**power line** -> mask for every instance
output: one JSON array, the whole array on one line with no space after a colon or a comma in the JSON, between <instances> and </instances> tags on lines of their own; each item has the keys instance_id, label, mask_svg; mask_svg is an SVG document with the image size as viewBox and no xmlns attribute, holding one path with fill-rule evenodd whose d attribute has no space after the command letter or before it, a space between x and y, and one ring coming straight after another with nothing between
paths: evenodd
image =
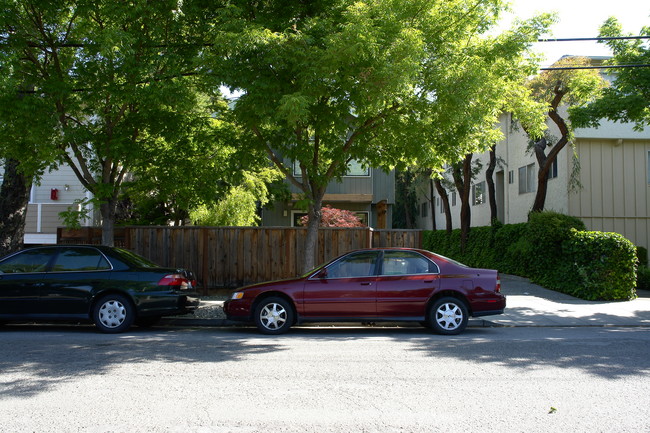
<instances>
[{"instance_id":1,"label":"power line","mask_svg":"<svg viewBox=\"0 0 650 433\"><path fill-rule=\"evenodd\" d=\"M623 36L619 37L606 37L584 38L556 38L538 39L537 42L564 42L597 41L622 40L631 40L650 39L650 36Z\"/></svg>"},{"instance_id":2,"label":"power line","mask_svg":"<svg viewBox=\"0 0 650 433\"><path fill-rule=\"evenodd\" d=\"M618 69L635 68L650 67L650 64L628 64L624 65L605 65L583 66L577 66L555 67L551 67L539 68L543 71L562 70L570 70L593 69Z\"/></svg>"}]
</instances>

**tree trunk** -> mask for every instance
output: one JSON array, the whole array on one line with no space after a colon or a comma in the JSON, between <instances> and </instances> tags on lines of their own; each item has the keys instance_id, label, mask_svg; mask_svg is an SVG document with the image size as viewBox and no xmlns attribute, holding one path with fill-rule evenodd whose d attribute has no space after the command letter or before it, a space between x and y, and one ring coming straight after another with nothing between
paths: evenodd
<instances>
[{"instance_id":1,"label":"tree trunk","mask_svg":"<svg viewBox=\"0 0 650 433\"><path fill-rule=\"evenodd\" d=\"M561 135L560 139L552 146L548 156L545 152L549 146L545 137L535 143L534 148L539 169L537 190L534 203L531 212L540 212L544 210L547 191L547 187L550 170L560 151L568 144L570 131L566 122L556 110L566 92L557 87L554 91L555 95L551 103L551 108L548 112L549 118L555 123L559 130Z\"/></svg>"},{"instance_id":2,"label":"tree trunk","mask_svg":"<svg viewBox=\"0 0 650 433\"><path fill-rule=\"evenodd\" d=\"M10 158L5 161L5 168L3 180L0 190L0 257L4 256L18 250L23 246L25 229L26 214L32 180L27 178L19 169L20 161Z\"/></svg>"},{"instance_id":3,"label":"tree trunk","mask_svg":"<svg viewBox=\"0 0 650 433\"><path fill-rule=\"evenodd\" d=\"M308 208L308 221L305 247L304 260L301 273L305 273L315 268L315 257L318 245L318 235L321 219L322 200L324 195L324 190L316 193Z\"/></svg>"},{"instance_id":4,"label":"tree trunk","mask_svg":"<svg viewBox=\"0 0 650 433\"><path fill-rule=\"evenodd\" d=\"M496 199L496 190L493 176L496 166L496 156L495 149L496 145L490 146L489 155L489 162L488 166L486 170L486 180L488 192L488 196L490 209L490 222L494 223L498 216L497 204Z\"/></svg>"},{"instance_id":5,"label":"tree trunk","mask_svg":"<svg viewBox=\"0 0 650 433\"><path fill-rule=\"evenodd\" d=\"M453 173L454 181L461 200L460 224L461 232L461 251L465 250L469 236L471 221L471 210L469 201L470 197L471 181L471 166L473 154L467 154L463 160L462 165L458 165L454 168Z\"/></svg>"},{"instance_id":6,"label":"tree trunk","mask_svg":"<svg viewBox=\"0 0 650 433\"><path fill-rule=\"evenodd\" d=\"M109 200L101 203L100 207L100 211L102 219L102 245L109 246L114 246L114 232L115 220L116 204L115 200Z\"/></svg>"},{"instance_id":7,"label":"tree trunk","mask_svg":"<svg viewBox=\"0 0 650 433\"><path fill-rule=\"evenodd\" d=\"M449 202L449 198L446 190L439 179L435 179L434 182L435 187L441 199L445 215L446 227L446 232L450 234L452 231L452 219L450 207Z\"/></svg>"},{"instance_id":8,"label":"tree trunk","mask_svg":"<svg viewBox=\"0 0 650 433\"><path fill-rule=\"evenodd\" d=\"M431 199L430 204L431 215L432 225L432 230L437 230L436 218L435 217L434 195L434 180L430 178L430 195ZM431 175L430 171L429 173L429 177ZM447 201L447 205L449 204Z\"/></svg>"}]
</instances>

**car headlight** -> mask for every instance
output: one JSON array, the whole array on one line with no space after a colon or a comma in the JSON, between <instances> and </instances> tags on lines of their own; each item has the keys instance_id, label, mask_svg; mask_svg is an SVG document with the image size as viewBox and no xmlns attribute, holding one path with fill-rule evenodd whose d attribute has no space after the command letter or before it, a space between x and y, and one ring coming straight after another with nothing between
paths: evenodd
<instances>
[{"instance_id":1,"label":"car headlight","mask_svg":"<svg viewBox=\"0 0 650 433\"><path fill-rule=\"evenodd\" d=\"M244 292L235 292L231 295L231 299L233 300L242 299L244 295Z\"/></svg>"}]
</instances>

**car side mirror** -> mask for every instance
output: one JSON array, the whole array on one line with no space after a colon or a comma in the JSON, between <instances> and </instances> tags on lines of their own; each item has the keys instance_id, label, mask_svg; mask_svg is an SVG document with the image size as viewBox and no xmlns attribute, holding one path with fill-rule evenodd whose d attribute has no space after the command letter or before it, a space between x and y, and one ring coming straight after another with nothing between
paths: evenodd
<instances>
[{"instance_id":1,"label":"car side mirror","mask_svg":"<svg viewBox=\"0 0 650 433\"><path fill-rule=\"evenodd\" d=\"M324 268L317 272L316 277L316 278L320 279L324 279L327 278L327 270L328 269Z\"/></svg>"}]
</instances>

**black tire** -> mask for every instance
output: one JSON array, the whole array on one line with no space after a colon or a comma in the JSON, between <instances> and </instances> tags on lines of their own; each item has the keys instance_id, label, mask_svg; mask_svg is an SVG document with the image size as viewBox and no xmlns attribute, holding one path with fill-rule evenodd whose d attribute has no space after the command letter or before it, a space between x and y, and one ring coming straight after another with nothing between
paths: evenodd
<instances>
[{"instance_id":1,"label":"black tire","mask_svg":"<svg viewBox=\"0 0 650 433\"><path fill-rule=\"evenodd\" d=\"M95 305L93 312L93 320L98 330L104 333L120 333L129 329L133 323L135 318L135 308L131 302L126 296L118 294L111 294L100 297Z\"/></svg>"},{"instance_id":2,"label":"black tire","mask_svg":"<svg viewBox=\"0 0 650 433\"><path fill-rule=\"evenodd\" d=\"M162 318L161 316L149 316L147 317L141 317L136 319L135 321L135 325L139 327L146 328L154 326L159 323Z\"/></svg>"},{"instance_id":3,"label":"black tire","mask_svg":"<svg viewBox=\"0 0 650 433\"><path fill-rule=\"evenodd\" d=\"M468 309L464 301L453 297L443 297L433 303L429 311L428 320L431 328L437 333L445 335L456 335L461 333L467 327L468 321Z\"/></svg>"},{"instance_id":4,"label":"black tire","mask_svg":"<svg viewBox=\"0 0 650 433\"><path fill-rule=\"evenodd\" d=\"M290 302L280 297L268 297L259 302L256 307L254 313L254 321L259 331L264 334L273 335L283 334L288 331L293 324L294 320L294 314L293 307Z\"/></svg>"}]
</instances>

